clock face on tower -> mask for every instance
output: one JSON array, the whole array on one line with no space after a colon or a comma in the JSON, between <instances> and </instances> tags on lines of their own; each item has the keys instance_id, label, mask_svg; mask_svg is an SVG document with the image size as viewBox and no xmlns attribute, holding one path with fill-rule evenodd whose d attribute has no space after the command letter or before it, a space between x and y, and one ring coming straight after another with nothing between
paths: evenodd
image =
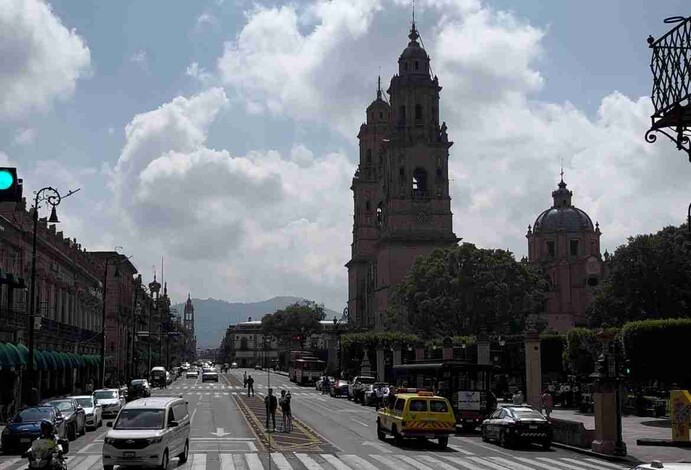
<instances>
[{"instance_id":1,"label":"clock face on tower","mask_svg":"<svg viewBox=\"0 0 691 470\"><path fill-rule=\"evenodd\" d=\"M420 208L417 212L416 217L416 222L421 225L429 223L431 219L429 214L424 208Z\"/></svg>"}]
</instances>

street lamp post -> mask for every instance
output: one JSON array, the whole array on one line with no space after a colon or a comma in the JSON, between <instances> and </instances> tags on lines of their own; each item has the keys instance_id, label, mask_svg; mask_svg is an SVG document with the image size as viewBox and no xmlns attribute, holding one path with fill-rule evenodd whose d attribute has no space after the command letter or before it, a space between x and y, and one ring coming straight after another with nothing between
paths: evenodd
<instances>
[{"instance_id":1,"label":"street lamp post","mask_svg":"<svg viewBox=\"0 0 691 470\"><path fill-rule=\"evenodd\" d=\"M101 365L100 376L100 386L101 388L105 387L105 366L106 362L105 358L106 352L106 322L107 310L106 306L107 292L107 284L108 266L111 261L120 259L121 255L117 253L117 249L122 247L116 247L116 254L108 256L105 260L104 267L102 302L102 327L101 350L100 367ZM119 260L115 265L116 269L114 275L117 279L119 276Z\"/></svg>"},{"instance_id":2,"label":"street lamp post","mask_svg":"<svg viewBox=\"0 0 691 470\"><path fill-rule=\"evenodd\" d=\"M334 315L333 322L334 328L334 332L336 336L337 343L336 344L336 360L337 372L336 376L340 379L342 369L342 365L341 361L342 359L341 344L340 338L341 332L339 328L339 324L338 319Z\"/></svg>"},{"instance_id":3,"label":"street lamp post","mask_svg":"<svg viewBox=\"0 0 691 470\"><path fill-rule=\"evenodd\" d=\"M33 221L32 246L29 314L27 319L28 323L28 332L29 354L27 368L27 376L29 380L29 390L34 387L34 334L36 310L36 263L38 213L39 205L44 202L51 206L51 212L48 223L59 223L56 211L56 207L61 203L62 199L66 198L79 191L79 189L70 191L65 196L61 196L57 189L50 187L44 187L35 193L34 204L34 209L32 217Z\"/></svg>"}]
</instances>

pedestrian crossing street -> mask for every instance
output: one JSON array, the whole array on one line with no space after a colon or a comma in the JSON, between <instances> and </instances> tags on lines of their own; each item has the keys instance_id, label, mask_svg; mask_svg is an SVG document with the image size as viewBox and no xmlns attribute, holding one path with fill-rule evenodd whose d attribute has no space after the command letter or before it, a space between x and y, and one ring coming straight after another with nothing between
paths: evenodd
<instances>
[{"instance_id":1,"label":"pedestrian crossing street","mask_svg":"<svg viewBox=\"0 0 691 470\"><path fill-rule=\"evenodd\" d=\"M461 469L466 470L620 470L630 467L591 458L543 457L505 457L464 455L460 456L454 453L421 453L401 455L358 454L274 453L238 452L217 454L205 453L191 453L187 463L181 465L174 459L169 465L168 470L263 470L267 469L288 470L453 470ZM101 455L77 456L68 457L68 470L102 470ZM0 463L0 470L20 470L26 466L26 459L14 458Z\"/></svg>"}]
</instances>

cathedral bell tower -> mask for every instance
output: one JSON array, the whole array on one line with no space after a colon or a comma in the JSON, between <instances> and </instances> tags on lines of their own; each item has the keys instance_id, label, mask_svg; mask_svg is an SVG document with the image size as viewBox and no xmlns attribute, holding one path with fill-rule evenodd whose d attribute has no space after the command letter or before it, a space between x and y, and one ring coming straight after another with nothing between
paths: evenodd
<instances>
[{"instance_id":1,"label":"cathedral bell tower","mask_svg":"<svg viewBox=\"0 0 691 470\"><path fill-rule=\"evenodd\" d=\"M387 93L391 99L384 101L380 85L377 89L377 97L367 109L367 122L361 126L358 136L360 143L360 160L351 188L353 192L355 210L353 231L352 258L347 264L349 272L349 316L356 327L380 328L383 314L388 307L393 288L401 282L418 256L427 255L437 247L446 247L459 241L453 232L449 190L448 169L449 148L454 144L448 140L445 123L439 126L439 94L441 90L436 76L432 78L429 57L419 41L420 36L413 21L409 36L409 43L398 59L398 73L392 77Z\"/></svg>"}]
</instances>

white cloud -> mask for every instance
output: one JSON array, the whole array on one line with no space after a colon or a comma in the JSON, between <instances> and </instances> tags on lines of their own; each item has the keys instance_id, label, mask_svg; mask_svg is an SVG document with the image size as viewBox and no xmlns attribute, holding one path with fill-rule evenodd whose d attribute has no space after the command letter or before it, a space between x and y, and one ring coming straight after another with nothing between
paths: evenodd
<instances>
[{"instance_id":1,"label":"white cloud","mask_svg":"<svg viewBox=\"0 0 691 470\"><path fill-rule=\"evenodd\" d=\"M212 25L216 24L218 20L213 14L208 11L205 11L198 16L196 22L196 28L201 29L208 25Z\"/></svg>"},{"instance_id":2,"label":"white cloud","mask_svg":"<svg viewBox=\"0 0 691 470\"><path fill-rule=\"evenodd\" d=\"M32 128L21 128L16 131L14 139L14 145L30 145L34 143L36 136L36 130Z\"/></svg>"},{"instance_id":3,"label":"white cloud","mask_svg":"<svg viewBox=\"0 0 691 470\"><path fill-rule=\"evenodd\" d=\"M205 68L199 66L197 62L192 62L186 69L186 75L191 77L198 81L203 85L208 85L211 81L213 77Z\"/></svg>"},{"instance_id":4,"label":"white cloud","mask_svg":"<svg viewBox=\"0 0 691 470\"><path fill-rule=\"evenodd\" d=\"M32 111L45 109L55 100L65 99L73 94L77 80L87 75L90 68L90 51L76 31L67 29L46 3L39 0L4 0L0 9L0 55L2 62L0 69L0 119L9 119L16 118Z\"/></svg>"}]
</instances>

